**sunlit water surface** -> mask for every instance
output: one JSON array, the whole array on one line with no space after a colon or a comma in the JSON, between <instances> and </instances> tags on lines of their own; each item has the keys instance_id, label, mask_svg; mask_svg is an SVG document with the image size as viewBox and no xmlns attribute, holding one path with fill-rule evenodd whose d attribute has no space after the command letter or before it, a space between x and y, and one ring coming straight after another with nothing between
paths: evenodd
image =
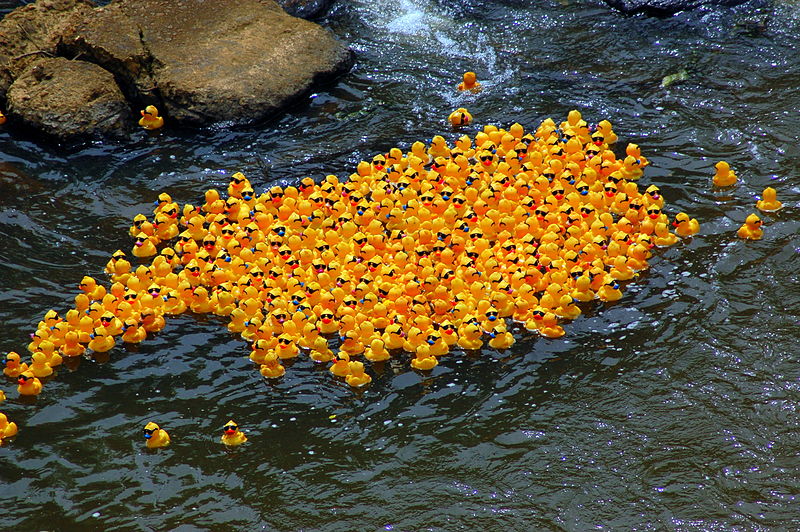
<instances>
[{"instance_id":1,"label":"sunlit water surface","mask_svg":"<svg viewBox=\"0 0 800 532\"><path fill-rule=\"evenodd\" d=\"M274 122L243 130L219 126L197 131L137 132L128 142L64 151L0 133L0 316L4 325L0 349L20 351L46 309L68 310L83 274L105 279L102 269L113 250L132 247L126 231L134 214L149 211L160 190L182 203L198 203L207 187L224 188L232 171L241 170L258 186L295 183L302 176L349 175L361 159L440 134L455 139L444 118L456 107L465 106L476 116L472 134L485 124L537 126L546 116L562 121L570 109L579 108L590 123L610 118L623 144L637 141L651 162L643 182L660 185L672 215L682 209L701 220L702 234L661 253L617 305L597 305L569 326L563 340L540 339L523 332L509 353L486 351L478 358L448 355L428 378L408 371L404 362L373 370L373 385L357 394L306 359L298 361L278 384L267 384L252 367L245 342L227 333L221 319L185 315L169 321L166 330L137 347L116 347L105 364L84 360L73 370L62 367L35 402L20 401L11 381L3 387L10 398L1 407L22 429L0 452L0 528L79 530L257 529L278 530L760 530L800 528L797 508L799 459L798 221L800 70L798 8L792 4L746 4L735 9L702 9L667 19L625 18L596 2L538 2L341 0L322 22L353 47L358 59L352 72ZM787 208L766 218L765 239L743 242L734 233L767 185L776 187ZM174 444L159 452L146 452L140 431L151 418L170 430ZM726 158L742 178L735 189L722 193L710 188L714 162ZM217 443L221 427L231 417L244 426L251 441L233 452ZM479 96L457 94L453 89L464 70L476 70L486 89ZM661 78L685 68L690 79L664 89Z\"/></svg>"}]
</instances>

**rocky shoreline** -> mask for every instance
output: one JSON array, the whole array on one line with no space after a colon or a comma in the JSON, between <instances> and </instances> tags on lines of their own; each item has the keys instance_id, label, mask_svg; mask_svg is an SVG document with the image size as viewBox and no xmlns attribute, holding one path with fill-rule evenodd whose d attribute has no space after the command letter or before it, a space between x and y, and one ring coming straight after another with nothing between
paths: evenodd
<instances>
[{"instance_id":1,"label":"rocky shoreline","mask_svg":"<svg viewBox=\"0 0 800 532\"><path fill-rule=\"evenodd\" d=\"M318 85L345 72L353 65L353 53L328 31L315 23L291 16L272 0L240 0L221 10L218 2L207 0L118 0L100 8L88 0L40 0L9 13L0 23L0 96L11 122L59 141L79 141L89 138L127 135L138 119L138 110L153 103L173 125L200 126L217 122L246 125L276 115Z\"/></svg>"}]
</instances>

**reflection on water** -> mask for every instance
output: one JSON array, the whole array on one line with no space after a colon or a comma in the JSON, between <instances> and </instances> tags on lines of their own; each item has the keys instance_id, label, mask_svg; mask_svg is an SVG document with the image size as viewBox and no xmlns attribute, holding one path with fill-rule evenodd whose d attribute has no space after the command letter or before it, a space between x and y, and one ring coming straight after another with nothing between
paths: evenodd
<instances>
[{"instance_id":1,"label":"reflection on water","mask_svg":"<svg viewBox=\"0 0 800 532\"><path fill-rule=\"evenodd\" d=\"M797 6L749 4L731 10L706 8L667 19L625 18L596 3L352 1L337 3L325 22L357 51L354 71L277 121L246 130L137 132L128 143L90 145L76 152L63 152L2 132L0 174L0 311L5 325L1 348L19 351L46 309L67 310L83 274L103 278L102 269L114 249L128 249L127 226L165 189L180 203L198 203L205 188L225 186L231 172L241 169L255 184L292 183L302 176L349 175L361 159L441 133L453 140L445 119L455 107L468 107L480 128L485 123L533 125L577 107L590 122L611 118L622 142L637 142L651 161L644 180L658 185L672 209L690 212L701 221L702 235L662 253L618 305L600 305L568 326L564 340L539 339L521 331L511 352L447 358L426 378L392 364L374 370L371 388L356 394L308 361L298 361L281 383L265 384L251 368L244 342L226 333L219 319L185 316L169 321L166 330L135 348L115 348L106 364L84 360L75 368L62 367L32 405L18 399L10 382L2 410L21 425L18 437L0 450L0 495L6 506L5 528L38 529L252 529L475 529L763 529L796 527L798 373L793 354L798 351L798 183ZM733 236L763 188L774 185L787 208L766 218L765 239L743 243ZM165 451L147 451L139 434L150 418L169 430L174 443ZM740 174L739 186L717 193L710 186L713 164L724 157ZM217 443L222 425L232 417L247 431L249 443L230 452ZM464 70L475 70L486 89L478 96L453 91ZM686 68L689 79L661 89L662 77Z\"/></svg>"}]
</instances>

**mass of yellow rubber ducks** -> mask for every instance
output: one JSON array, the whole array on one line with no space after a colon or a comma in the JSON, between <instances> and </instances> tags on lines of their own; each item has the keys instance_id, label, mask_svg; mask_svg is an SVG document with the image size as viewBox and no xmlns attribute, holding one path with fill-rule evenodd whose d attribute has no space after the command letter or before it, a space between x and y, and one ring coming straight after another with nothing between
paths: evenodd
<instances>
[{"instance_id":1,"label":"mass of yellow rubber ducks","mask_svg":"<svg viewBox=\"0 0 800 532\"><path fill-rule=\"evenodd\" d=\"M563 324L580 316L583 304L596 300L612 303L623 296L623 284L645 269L654 248L668 246L699 231L698 222L681 212L671 222L664 212L664 199L655 185L641 191L637 182L648 162L635 144L629 144L622 159L608 147L608 138L615 138L610 122L592 129L576 110L562 124L546 119L535 131L527 132L517 123L504 130L488 125L473 138L463 134L452 146L438 135L428 145L416 141L407 153L395 148L362 162L347 180L328 175L318 183L307 177L296 186L273 186L259 195L244 174L234 173L225 191L207 190L202 205L179 205L166 193L160 194L152 214L135 216L129 232L135 241L129 253L115 251L105 267L113 282L109 288L88 275L80 281L74 307L63 317L50 309L27 345L33 356L30 366L9 352L5 373L18 381L20 394L38 395L44 378L65 358L106 354L119 342L138 343L165 327L165 318L186 312L211 313L229 318L228 329L250 342L250 358L264 377L272 379L285 375L284 361L307 355L315 363L330 364L331 373L356 388L372 381L361 358L371 364L405 356L414 370L428 371L452 350L506 349L515 343L512 324L552 339L564 335Z\"/></svg>"},{"instance_id":2,"label":"mass of yellow rubber ducks","mask_svg":"<svg viewBox=\"0 0 800 532\"><path fill-rule=\"evenodd\" d=\"M608 145L617 138L608 120L591 128L576 110L560 123L548 119L529 133L519 123L503 129L487 125L472 138L464 134L451 145L439 135L428 144L416 141L406 153L396 147L360 163L347 180L329 174L318 183L306 176L295 186L272 186L259 195L244 174L234 173L225 191L207 190L201 204L180 206L166 193L159 194L152 215L135 215L129 233L135 241L129 253L115 250L105 268L112 281L109 287L87 275L80 281L74 307L62 316L52 309L46 312L29 342L30 364L11 351L6 358L4 374L17 382L19 395L35 396L62 360L104 356L119 343L137 344L165 327L167 318L187 312L210 313L228 318L228 329L250 343L249 357L263 378L278 379L286 373L285 361L306 356L315 363L329 365L330 373L356 389L372 381L367 365L400 358L416 371L429 372L450 352L511 348L515 341L512 326L554 339L565 335L564 324L577 318L591 301L614 302L623 297L624 284L648 268L653 251L698 233L699 222L682 211L669 220L663 196L657 186L640 187L638 181L649 162L634 143L618 158ZM148 448L168 445L168 434L152 422L145 429ZM753 213L738 234L747 239L761 238L761 220ZM232 420L225 427L221 442L234 446L246 439ZM781 207L774 189L767 188L757 207L769 213ZM0 441L17 430L0 418ZM717 165L717 176L735 177L727 163Z\"/></svg>"}]
</instances>

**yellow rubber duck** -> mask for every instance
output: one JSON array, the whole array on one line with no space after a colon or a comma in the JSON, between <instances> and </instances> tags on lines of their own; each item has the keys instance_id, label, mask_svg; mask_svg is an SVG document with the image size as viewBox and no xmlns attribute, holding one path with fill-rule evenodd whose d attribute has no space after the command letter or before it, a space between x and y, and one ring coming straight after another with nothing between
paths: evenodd
<instances>
[{"instance_id":1,"label":"yellow rubber duck","mask_svg":"<svg viewBox=\"0 0 800 532\"><path fill-rule=\"evenodd\" d=\"M104 327L100 326L101 327L95 327L91 337L91 339L87 347L93 351L99 353L103 353L108 351L114 347L115 343L115 338L109 335Z\"/></svg>"},{"instance_id":2,"label":"yellow rubber duck","mask_svg":"<svg viewBox=\"0 0 800 532\"><path fill-rule=\"evenodd\" d=\"M479 93L482 89L481 84L477 80L477 75L473 72L469 71L464 73L462 77L462 81L457 87L459 91L469 91L473 93Z\"/></svg>"},{"instance_id":3,"label":"yellow rubber duck","mask_svg":"<svg viewBox=\"0 0 800 532\"><path fill-rule=\"evenodd\" d=\"M763 212L775 212L781 209L784 205L776 198L776 190L771 187L766 187L762 193L762 198L756 202L756 207Z\"/></svg>"},{"instance_id":4,"label":"yellow rubber duck","mask_svg":"<svg viewBox=\"0 0 800 532\"><path fill-rule=\"evenodd\" d=\"M372 381L372 377L364 372L364 363L357 361L350 361L348 364L349 373L346 375L345 379L348 385L352 387L361 387L367 385Z\"/></svg>"},{"instance_id":5,"label":"yellow rubber duck","mask_svg":"<svg viewBox=\"0 0 800 532\"><path fill-rule=\"evenodd\" d=\"M350 373L349 364L349 357L346 353L340 352L337 356L332 359L333 363L329 370L332 374L338 377L345 377Z\"/></svg>"},{"instance_id":6,"label":"yellow rubber duck","mask_svg":"<svg viewBox=\"0 0 800 532\"><path fill-rule=\"evenodd\" d=\"M0 113L0 125L5 124L7 119L6 117L1 111Z\"/></svg>"},{"instance_id":7,"label":"yellow rubber duck","mask_svg":"<svg viewBox=\"0 0 800 532\"><path fill-rule=\"evenodd\" d=\"M386 348L384 341L379 338L374 338L370 343L369 347L367 347L364 353L364 357L372 362L376 362L388 360L391 356Z\"/></svg>"},{"instance_id":8,"label":"yellow rubber duck","mask_svg":"<svg viewBox=\"0 0 800 532\"><path fill-rule=\"evenodd\" d=\"M454 111L448 116L448 120L453 127L457 127L466 126L470 124L473 120L472 116L466 108L459 108Z\"/></svg>"},{"instance_id":9,"label":"yellow rubber duck","mask_svg":"<svg viewBox=\"0 0 800 532\"><path fill-rule=\"evenodd\" d=\"M564 329L558 323L556 315L550 312L547 312L542 315L540 324L538 330L541 335L550 338L561 338L565 333Z\"/></svg>"},{"instance_id":10,"label":"yellow rubber duck","mask_svg":"<svg viewBox=\"0 0 800 532\"><path fill-rule=\"evenodd\" d=\"M140 232L135 238L134 246L131 251L133 255L139 258L147 258L156 255L158 251L155 245L155 237L151 237L142 232Z\"/></svg>"},{"instance_id":11,"label":"yellow rubber duck","mask_svg":"<svg viewBox=\"0 0 800 532\"><path fill-rule=\"evenodd\" d=\"M0 439L9 438L15 436L18 432L18 428L16 423L8 421L6 414L0 412Z\"/></svg>"},{"instance_id":12,"label":"yellow rubber duck","mask_svg":"<svg viewBox=\"0 0 800 532\"><path fill-rule=\"evenodd\" d=\"M158 109L152 105L148 105L144 110L140 111L142 116L139 122L140 126L147 130L155 130L161 128L164 123L163 117L158 115Z\"/></svg>"},{"instance_id":13,"label":"yellow rubber duck","mask_svg":"<svg viewBox=\"0 0 800 532\"><path fill-rule=\"evenodd\" d=\"M155 422L148 422L143 431L144 438L146 439L146 446L150 449L165 447L170 444L170 438L167 432L159 427Z\"/></svg>"},{"instance_id":14,"label":"yellow rubber duck","mask_svg":"<svg viewBox=\"0 0 800 532\"><path fill-rule=\"evenodd\" d=\"M231 419L223 428L223 434L220 441L227 446L237 446L246 442L247 438L243 432L239 430L238 425Z\"/></svg>"},{"instance_id":15,"label":"yellow rubber duck","mask_svg":"<svg viewBox=\"0 0 800 532\"><path fill-rule=\"evenodd\" d=\"M37 395L41 392L42 386L41 382L34 375L31 371L25 371L19 375L17 380L18 384L17 389L20 395L29 396Z\"/></svg>"},{"instance_id":16,"label":"yellow rubber duck","mask_svg":"<svg viewBox=\"0 0 800 532\"><path fill-rule=\"evenodd\" d=\"M696 218L690 218L689 215L683 212L679 212L675 217L673 224L675 234L682 238L686 238L698 233L699 231L699 223Z\"/></svg>"},{"instance_id":17,"label":"yellow rubber duck","mask_svg":"<svg viewBox=\"0 0 800 532\"><path fill-rule=\"evenodd\" d=\"M725 161L718 161L715 166L716 171L713 177L713 184L718 187L726 187L734 185L737 181L737 177L734 171L730 167L729 163Z\"/></svg>"},{"instance_id":18,"label":"yellow rubber duck","mask_svg":"<svg viewBox=\"0 0 800 532\"><path fill-rule=\"evenodd\" d=\"M28 364L21 361L20 355L12 351L7 354L5 363L5 367L3 371L6 376L12 378L17 378L19 375L28 370Z\"/></svg>"},{"instance_id":19,"label":"yellow rubber duck","mask_svg":"<svg viewBox=\"0 0 800 532\"><path fill-rule=\"evenodd\" d=\"M746 219L744 224L738 229L737 234L740 238L752 240L760 240L763 236L763 231L761 227L763 223L761 219L755 214L750 214Z\"/></svg>"},{"instance_id":20,"label":"yellow rubber duck","mask_svg":"<svg viewBox=\"0 0 800 532\"><path fill-rule=\"evenodd\" d=\"M436 357L431 354L428 346L422 344L416 351L415 356L411 361L411 367L419 371L429 371L438 365L438 361Z\"/></svg>"},{"instance_id":21,"label":"yellow rubber duck","mask_svg":"<svg viewBox=\"0 0 800 532\"><path fill-rule=\"evenodd\" d=\"M620 289L617 281L610 277L609 277L606 283L601 286L597 292L597 296L601 301L610 302L620 300L623 294Z\"/></svg>"},{"instance_id":22,"label":"yellow rubber duck","mask_svg":"<svg viewBox=\"0 0 800 532\"><path fill-rule=\"evenodd\" d=\"M32 354L32 362L28 370L36 377L41 379L42 378L52 375L53 369L47 361L47 356L42 352L37 352Z\"/></svg>"},{"instance_id":23,"label":"yellow rubber duck","mask_svg":"<svg viewBox=\"0 0 800 532\"><path fill-rule=\"evenodd\" d=\"M271 379L276 379L281 377L285 374L285 370L284 366L280 364L280 359L274 351L268 351L264 357L264 362L260 367L260 372L262 376Z\"/></svg>"},{"instance_id":24,"label":"yellow rubber duck","mask_svg":"<svg viewBox=\"0 0 800 532\"><path fill-rule=\"evenodd\" d=\"M515 343L513 335L507 331L505 325L499 324L492 328L492 329L488 334L490 338L489 343L490 346L495 349L506 349Z\"/></svg>"}]
</instances>

